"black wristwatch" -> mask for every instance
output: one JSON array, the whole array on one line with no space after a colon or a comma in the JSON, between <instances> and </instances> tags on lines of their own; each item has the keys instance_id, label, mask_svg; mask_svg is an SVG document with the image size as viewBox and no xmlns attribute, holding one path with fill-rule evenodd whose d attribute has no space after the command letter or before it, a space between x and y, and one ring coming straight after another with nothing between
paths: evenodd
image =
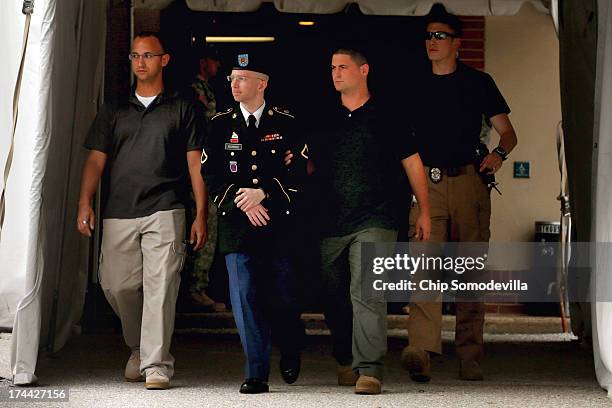
<instances>
[{"instance_id":1,"label":"black wristwatch","mask_svg":"<svg viewBox=\"0 0 612 408\"><path fill-rule=\"evenodd\" d=\"M499 146L498 146L492 151L496 153L501 156L502 161L505 161L507 158L508 154L503 147Z\"/></svg>"}]
</instances>

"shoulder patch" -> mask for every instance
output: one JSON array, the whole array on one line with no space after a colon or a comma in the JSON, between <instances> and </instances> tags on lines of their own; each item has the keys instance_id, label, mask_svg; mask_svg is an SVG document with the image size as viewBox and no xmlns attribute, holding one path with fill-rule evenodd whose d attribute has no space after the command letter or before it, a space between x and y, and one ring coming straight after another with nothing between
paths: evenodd
<instances>
[{"instance_id":1,"label":"shoulder patch","mask_svg":"<svg viewBox=\"0 0 612 408\"><path fill-rule=\"evenodd\" d=\"M272 108L275 112L292 118L295 118L295 116L290 113L289 110L280 108L275 106L275 107Z\"/></svg>"},{"instance_id":2,"label":"shoulder patch","mask_svg":"<svg viewBox=\"0 0 612 408\"><path fill-rule=\"evenodd\" d=\"M232 112L233 110L233 108L229 108L225 111L221 112L219 112L213 116L212 116L210 120L214 120L215 119L218 117L223 116Z\"/></svg>"}]
</instances>

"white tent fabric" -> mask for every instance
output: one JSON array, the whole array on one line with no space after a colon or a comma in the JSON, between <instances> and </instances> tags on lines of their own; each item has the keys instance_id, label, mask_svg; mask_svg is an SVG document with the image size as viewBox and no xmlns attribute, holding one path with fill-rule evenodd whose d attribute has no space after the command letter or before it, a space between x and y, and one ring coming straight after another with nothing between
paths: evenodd
<instances>
[{"instance_id":1,"label":"white tent fabric","mask_svg":"<svg viewBox=\"0 0 612 408\"><path fill-rule=\"evenodd\" d=\"M82 311L87 274L88 241L77 236L74 226L81 165L84 156L80 144L100 102L103 71L105 19L106 0L37 0L32 20L17 127L14 163L7 187L7 216L0 243L0 327L13 327L11 366L15 384L33 383L39 345L46 344L45 333L54 330L56 341L51 348L56 351L65 343ZM596 211L594 241L609 242L612 235L612 190L604 177L612 172L612 118L606 114L612 105L612 9L607 1L599 1L600 33L597 90L599 148L596 172ZM12 95L16 80L24 19L20 2L12 1L0 8L0 31L5 59L0 68L0 166L5 164L12 119ZM612 388L612 303L596 303L594 309L595 364L599 383L608 390ZM453 13L474 15L511 14L517 11L523 0L448 0L443 2ZM434 1L416 0L364 0L356 2L365 14L419 15L427 13ZM348 1L275 0L275 6L283 12L330 13L342 10ZM261 5L262 1L186 0L190 8L205 11L254 11ZM173 0L134 0L135 7L164 8L171 4ZM609 271L612 259L597 258L599 271ZM52 311L57 311L57 320L51 318Z\"/></svg>"},{"instance_id":2,"label":"white tent fabric","mask_svg":"<svg viewBox=\"0 0 612 408\"><path fill-rule=\"evenodd\" d=\"M20 382L30 382L34 379L35 357L38 351L40 326L40 282L42 262L39 256L39 234L42 178L44 174L49 134L49 116L47 107L50 101L50 90L48 86L51 71L50 48L54 33L50 23L54 20L53 11L42 4L38 12L32 19L24 67L18 118L15 134L15 144L11 172L6 187L6 216L0 244L0 256L2 268L3 285L8 285L9 294L0 313L0 320L5 325L12 316L16 319L7 326L13 327L13 339L20 338L19 342L12 341L11 364L19 374L15 379ZM25 17L21 12L21 4L13 2L5 5L2 30L7 32L3 38L10 39L6 52L8 63L0 69L0 76L11 78L10 87L1 87L11 95L3 106L1 129L2 168L4 168L11 140L13 90L16 83L24 27ZM13 360L17 355L29 356L25 359Z\"/></svg>"},{"instance_id":3,"label":"white tent fabric","mask_svg":"<svg viewBox=\"0 0 612 408\"><path fill-rule=\"evenodd\" d=\"M612 105L612 7L608 1L598 1L598 26L597 73L595 87L595 135L594 140L598 141L595 151L595 203L593 228L594 242L612 243L612 187L608 176L612 173L612 118L609 113ZM612 302L593 302L592 307L592 320L595 368L598 381L601 386L608 391L608 396L612 398ZM607 299L606 295L612 292L612 259L608 251L597 251L595 277L592 286L592 299Z\"/></svg>"},{"instance_id":4,"label":"white tent fabric","mask_svg":"<svg viewBox=\"0 0 612 408\"><path fill-rule=\"evenodd\" d=\"M37 0L32 17L19 108L13 164L7 185L6 218L0 245L0 326L12 328L11 366L14 384L27 384L36 380L34 373L40 344L46 344L44 339L51 323L57 339L56 348L64 344L82 312L87 274L88 241L79 237L74 228L80 171L83 156L80 144L98 106L103 69L105 26L105 1L63 0ZM16 78L25 16L21 12L21 2L12 1L0 9L0 30L5 46L5 62L0 68L2 80L0 106L0 164L4 167L12 122L12 95ZM58 319L50 319L51 312L56 310Z\"/></svg>"},{"instance_id":5,"label":"white tent fabric","mask_svg":"<svg viewBox=\"0 0 612 408\"><path fill-rule=\"evenodd\" d=\"M21 46L25 22L25 17L21 13L21 5L13 1L10 5L0 8L0 36L7 47L3 47L4 62L0 67L0 77L4 79L0 91L0 172L4 171L9 149L12 125L13 99L20 59ZM18 268L8 268L26 253L27 243L27 229L23 227L28 225L29 221L24 211L21 219L7 217L2 233L6 237L10 236L11 240L5 239L0 242L0 295L0 327L12 327L16 305L25 293L25 264ZM12 183L7 184L7 213L13 213L14 209L25 206L25 200L16 198L26 196L28 189L27 183ZM23 138L23 132L32 133L33 129L19 129L16 142L19 148L14 161L13 170L14 174L26 176L31 172L29 168L21 165L22 150L31 148ZM40 22L35 20L30 31L35 32ZM4 179L0 177L0 186L4 188ZM36 41L34 34L31 41Z\"/></svg>"},{"instance_id":6,"label":"white tent fabric","mask_svg":"<svg viewBox=\"0 0 612 408\"><path fill-rule=\"evenodd\" d=\"M341 12L348 4L357 3L361 11L367 15L424 15L428 13L434 3L444 3L447 9L454 13L464 15L511 15L516 14L524 2L529 2L535 5L540 11L547 11L541 0L357 0L353 1L339 0L314 1L309 0L274 0L273 3L278 11L292 13L303 13L328 14ZM258 0L244 0L240 1L224 0L186 0L188 8L197 11L250 12L257 11L264 1ZM162 9L170 5L174 0L134 0L134 8Z\"/></svg>"}]
</instances>

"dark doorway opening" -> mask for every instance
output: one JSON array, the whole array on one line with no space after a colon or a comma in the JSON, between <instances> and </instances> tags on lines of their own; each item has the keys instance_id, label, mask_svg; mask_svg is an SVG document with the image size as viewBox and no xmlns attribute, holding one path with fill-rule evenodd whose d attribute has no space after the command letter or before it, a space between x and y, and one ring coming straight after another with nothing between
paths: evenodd
<instances>
[{"instance_id":1,"label":"dark doorway opening","mask_svg":"<svg viewBox=\"0 0 612 408\"><path fill-rule=\"evenodd\" d=\"M173 63L167 77L177 86L184 87L195 76L197 51L205 45L205 36L274 36L274 42L258 43L216 43L208 45L217 49L222 65L221 70L212 82L216 92L219 108L230 106L233 102L225 77L235 64L236 54L245 50L264 57L272 67L272 74L266 98L274 104L281 104L303 118L316 118L317 110L330 103L337 103L338 97L331 82L330 67L331 53L340 46L353 46L364 50L370 62L370 89L375 96L386 103L403 104L406 90L413 75L428 66L422 33L424 29L424 19L420 17L375 16L363 15L356 4L351 4L341 13L329 15L283 13L276 10L272 3L264 3L258 11L250 13L218 13L190 11L183 2L177 2L161 13L161 30L167 36L173 52ZM312 21L315 25L305 26L299 25L299 21Z\"/></svg>"}]
</instances>

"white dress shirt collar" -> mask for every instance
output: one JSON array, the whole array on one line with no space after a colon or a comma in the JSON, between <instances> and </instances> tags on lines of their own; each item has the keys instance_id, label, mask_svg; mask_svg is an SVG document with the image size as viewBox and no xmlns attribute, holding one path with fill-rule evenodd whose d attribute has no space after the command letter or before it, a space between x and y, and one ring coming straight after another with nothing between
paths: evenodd
<instances>
[{"instance_id":1,"label":"white dress shirt collar","mask_svg":"<svg viewBox=\"0 0 612 408\"><path fill-rule=\"evenodd\" d=\"M254 113L253 111L252 115L254 115L256 119L256 124L255 122L256 127L259 127L260 120L264 110L266 104L264 99L263 103ZM248 126L248 118L251 114L248 111L243 105L244 104L240 103L240 109L242 113L245 120L245 122Z\"/></svg>"}]
</instances>

